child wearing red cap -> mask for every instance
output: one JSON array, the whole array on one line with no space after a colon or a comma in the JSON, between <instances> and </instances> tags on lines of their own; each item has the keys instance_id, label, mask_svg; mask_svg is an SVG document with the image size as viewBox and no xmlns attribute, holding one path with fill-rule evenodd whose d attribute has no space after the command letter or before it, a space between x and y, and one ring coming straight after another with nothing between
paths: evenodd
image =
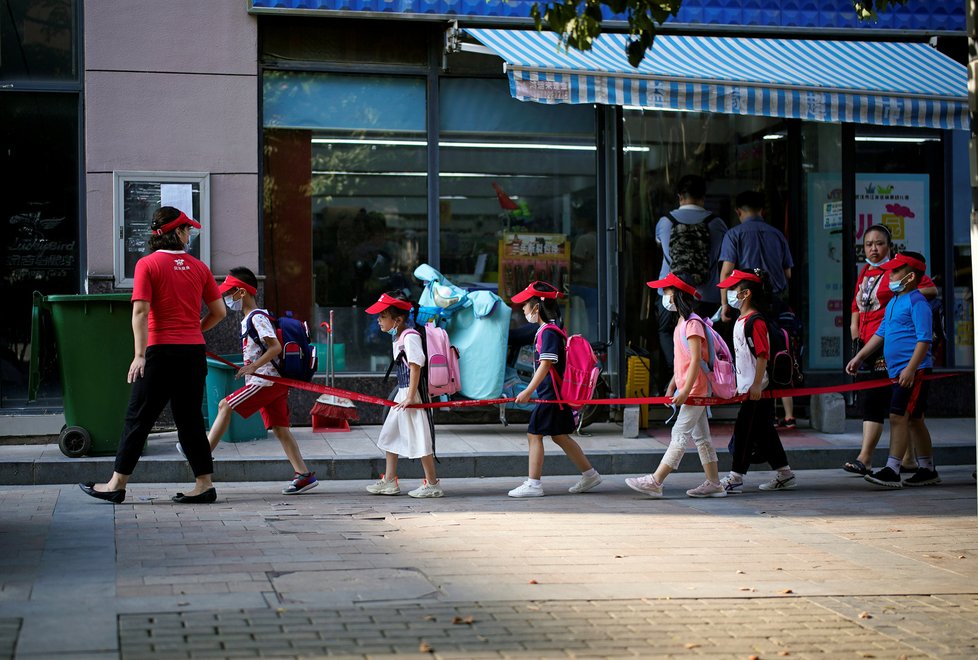
<instances>
[{"instance_id":1,"label":"child wearing red cap","mask_svg":"<svg viewBox=\"0 0 978 660\"><path fill-rule=\"evenodd\" d=\"M767 461L776 472L774 479L758 486L763 491L786 490L796 488L796 478L789 465L785 451L775 426L775 399L760 397L769 384L767 365L770 357L770 341L767 323L764 318L770 294L770 286L767 274L764 270L741 271L735 269L730 276L719 283L718 287L726 290L726 305L740 312L734 326L733 338L737 375L737 393L749 395L740 406L729 448L732 456L731 472L720 481L728 494L742 493L743 480L751 464ZM747 332L748 323L752 329Z\"/></svg>"},{"instance_id":2,"label":"child wearing red cap","mask_svg":"<svg viewBox=\"0 0 978 660\"><path fill-rule=\"evenodd\" d=\"M539 325L533 345L540 348L535 357L536 369L530 383L516 397L516 403L527 403L536 391L540 400L560 400L555 383L563 377L566 361L564 337L554 326L559 326L560 311L557 300L564 296L552 284L536 281L511 298L513 302L522 305L527 322ZM570 435L575 428L572 410L568 405L538 403L531 414L527 432L529 451L528 478L523 484L509 491L508 496L516 498L544 496L541 479L544 459L543 437L550 436L582 473L580 480L568 490L571 494L585 493L601 483L601 477L592 466L580 446Z\"/></svg>"},{"instance_id":3,"label":"child wearing red cap","mask_svg":"<svg viewBox=\"0 0 978 660\"><path fill-rule=\"evenodd\" d=\"M655 472L641 477L626 479L626 484L634 490L656 497L662 497L664 479L679 466L690 437L695 442L707 480L698 487L685 491L690 498L723 497L727 495L719 480L717 455L711 439L706 406L691 406L685 403L690 396L706 397L709 390L707 376L700 365L709 359L705 321L693 313L692 309L698 297L696 288L680 276L670 272L665 278L647 283L648 287L664 290L661 300L665 309L679 313L679 320L673 332L674 356L674 374L668 386L666 395L672 397L673 406L680 406L672 431L670 444ZM691 356L702 356L698 360Z\"/></svg>"},{"instance_id":4,"label":"child wearing red cap","mask_svg":"<svg viewBox=\"0 0 978 660\"><path fill-rule=\"evenodd\" d=\"M266 429L270 429L279 441L294 471L293 480L281 492L287 496L306 492L319 485L315 473L308 470L295 437L291 432L290 413L288 405L289 388L285 385L261 378L260 375L280 376L273 361L281 353L282 347L268 311L258 307L256 299L257 289L257 278L249 268L236 267L231 269L219 289L229 310L242 312L241 332L244 366L237 371L236 378L244 376L245 382L243 386L220 401L217 415L208 434L211 451L215 450L230 424L232 410L245 419L259 411Z\"/></svg>"},{"instance_id":5,"label":"child wearing red cap","mask_svg":"<svg viewBox=\"0 0 978 660\"><path fill-rule=\"evenodd\" d=\"M886 467L864 476L868 482L888 488L935 485L941 481L934 464L931 437L924 421L929 382L920 378L932 371L932 313L924 296L917 290L926 270L926 259L917 252L903 252L878 267L889 272L889 288L895 295L886 308L884 319L875 334L847 365L846 372L855 376L862 362L882 344L889 377L898 381L891 386L890 415L890 447ZM918 470L901 483L900 464L908 446L911 428L914 432L917 454Z\"/></svg>"},{"instance_id":6,"label":"child wearing red cap","mask_svg":"<svg viewBox=\"0 0 978 660\"><path fill-rule=\"evenodd\" d=\"M407 328L408 316L414 305L399 290L381 294L379 300L364 311L369 314L376 314L379 328L392 337L392 348L397 368L398 390L394 400L397 404L388 413L377 441L378 447L385 452L386 470L379 481L366 487L368 493L378 495L400 495L397 474L398 457L420 458L425 477L420 487L409 492L409 496L417 498L435 498L444 496L435 468L433 437L426 410L406 406L423 402L419 392L421 370L425 363L425 356L420 334L417 330Z\"/></svg>"}]
</instances>

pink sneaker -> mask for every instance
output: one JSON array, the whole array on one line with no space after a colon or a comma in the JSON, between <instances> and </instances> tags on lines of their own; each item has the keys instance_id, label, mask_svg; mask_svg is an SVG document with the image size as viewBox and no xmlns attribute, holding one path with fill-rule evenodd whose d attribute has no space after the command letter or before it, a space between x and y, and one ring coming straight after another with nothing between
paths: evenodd
<instances>
[{"instance_id":1,"label":"pink sneaker","mask_svg":"<svg viewBox=\"0 0 978 660\"><path fill-rule=\"evenodd\" d=\"M686 491L687 496L696 498L719 497L727 497L727 490L719 483L715 484L707 480L704 483L697 487Z\"/></svg>"},{"instance_id":2,"label":"pink sneaker","mask_svg":"<svg viewBox=\"0 0 978 660\"><path fill-rule=\"evenodd\" d=\"M655 498L662 497L662 484L655 479L654 475L651 474L634 478L626 478L625 484L634 490L648 495Z\"/></svg>"}]
</instances>

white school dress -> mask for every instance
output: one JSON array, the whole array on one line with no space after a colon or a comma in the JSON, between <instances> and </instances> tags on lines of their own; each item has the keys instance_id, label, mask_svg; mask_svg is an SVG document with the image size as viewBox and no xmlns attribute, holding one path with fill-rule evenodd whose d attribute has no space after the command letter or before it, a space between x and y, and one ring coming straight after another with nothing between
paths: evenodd
<instances>
[{"instance_id":1,"label":"white school dress","mask_svg":"<svg viewBox=\"0 0 978 660\"><path fill-rule=\"evenodd\" d=\"M423 409L407 409L399 410L391 409L383 425L377 443L381 450L412 459L433 454L433 443L426 413ZM426 363L420 336L416 331L405 331L393 343L392 349L395 359L404 351L407 362L422 366ZM394 400L399 403L406 399L410 380L410 368L401 359L397 364L398 390ZM419 396L416 402L421 403Z\"/></svg>"}]
</instances>

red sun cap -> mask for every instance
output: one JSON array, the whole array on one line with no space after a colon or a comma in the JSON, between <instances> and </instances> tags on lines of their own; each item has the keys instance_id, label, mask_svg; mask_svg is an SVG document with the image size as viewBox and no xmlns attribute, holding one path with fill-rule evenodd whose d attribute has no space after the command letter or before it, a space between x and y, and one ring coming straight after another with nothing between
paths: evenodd
<instances>
[{"instance_id":1,"label":"red sun cap","mask_svg":"<svg viewBox=\"0 0 978 660\"><path fill-rule=\"evenodd\" d=\"M222 295L233 289L242 288L248 293L253 296L257 293L257 289L232 275L228 275L220 286L219 291Z\"/></svg>"},{"instance_id":2,"label":"red sun cap","mask_svg":"<svg viewBox=\"0 0 978 660\"><path fill-rule=\"evenodd\" d=\"M661 289L669 287L673 287L692 295L697 299L702 298L694 286L684 281L671 272L665 278L658 280L647 282L647 286L656 289Z\"/></svg>"},{"instance_id":3,"label":"red sun cap","mask_svg":"<svg viewBox=\"0 0 978 660\"><path fill-rule=\"evenodd\" d=\"M907 266L916 271L926 272L926 263L918 259L906 255L901 252L885 263L879 266L880 269L886 271L894 270L903 266Z\"/></svg>"},{"instance_id":4,"label":"red sun cap","mask_svg":"<svg viewBox=\"0 0 978 660\"><path fill-rule=\"evenodd\" d=\"M154 231L155 235L159 236L164 234L181 226L186 225L199 229L201 228L201 224L191 218L181 211L179 216L175 219L167 223L158 229Z\"/></svg>"},{"instance_id":5,"label":"red sun cap","mask_svg":"<svg viewBox=\"0 0 978 660\"><path fill-rule=\"evenodd\" d=\"M410 311L413 307L413 303L406 300L401 300L388 295L387 293L382 293L377 302L365 309L367 314L378 314L391 306L406 311Z\"/></svg>"},{"instance_id":6,"label":"red sun cap","mask_svg":"<svg viewBox=\"0 0 978 660\"><path fill-rule=\"evenodd\" d=\"M758 276L752 273L735 269L726 279L718 283L718 288L726 289L727 288L731 288L741 281L750 281L758 283L761 283L761 278Z\"/></svg>"},{"instance_id":7,"label":"red sun cap","mask_svg":"<svg viewBox=\"0 0 978 660\"><path fill-rule=\"evenodd\" d=\"M547 299L552 299L565 298L564 294L554 289L547 283L542 281L534 281L522 291L513 296L511 299L513 303L523 303L535 296ZM543 285L550 286L551 290L542 289L537 285Z\"/></svg>"}]
</instances>

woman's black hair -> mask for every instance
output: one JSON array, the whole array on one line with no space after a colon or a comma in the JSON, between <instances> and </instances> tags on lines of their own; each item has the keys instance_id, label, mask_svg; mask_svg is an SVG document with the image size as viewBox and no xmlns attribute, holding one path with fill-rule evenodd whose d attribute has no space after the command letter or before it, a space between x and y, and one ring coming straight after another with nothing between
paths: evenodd
<instances>
[{"instance_id":1,"label":"woman's black hair","mask_svg":"<svg viewBox=\"0 0 978 660\"><path fill-rule=\"evenodd\" d=\"M161 228L168 223L178 218L181 212L176 208L169 206L163 206L154 213L150 228L152 232L148 240L148 246L151 251L162 250L183 250L185 246L175 231L180 227L171 230L161 235L156 235L155 231Z\"/></svg>"},{"instance_id":2,"label":"woman's black hair","mask_svg":"<svg viewBox=\"0 0 978 660\"><path fill-rule=\"evenodd\" d=\"M886 238L888 246L892 246L892 234L889 228L884 225L880 224L875 224L865 229L863 236L864 238L869 233L874 231L882 233Z\"/></svg>"},{"instance_id":3,"label":"woman's black hair","mask_svg":"<svg viewBox=\"0 0 978 660\"><path fill-rule=\"evenodd\" d=\"M548 322L552 322L559 326L562 326L562 319L561 306L556 298L543 298L538 296L530 297L527 302L539 305L541 318ZM545 282L536 282L535 289L543 291L559 291L555 286Z\"/></svg>"},{"instance_id":4,"label":"woman's black hair","mask_svg":"<svg viewBox=\"0 0 978 660\"><path fill-rule=\"evenodd\" d=\"M742 280L739 284L743 284L743 288L751 292L751 303L756 310L763 314L769 311L771 296L771 292L770 279L768 274L764 269L756 268L748 271L759 277L762 282L756 282L749 280Z\"/></svg>"}]
</instances>

